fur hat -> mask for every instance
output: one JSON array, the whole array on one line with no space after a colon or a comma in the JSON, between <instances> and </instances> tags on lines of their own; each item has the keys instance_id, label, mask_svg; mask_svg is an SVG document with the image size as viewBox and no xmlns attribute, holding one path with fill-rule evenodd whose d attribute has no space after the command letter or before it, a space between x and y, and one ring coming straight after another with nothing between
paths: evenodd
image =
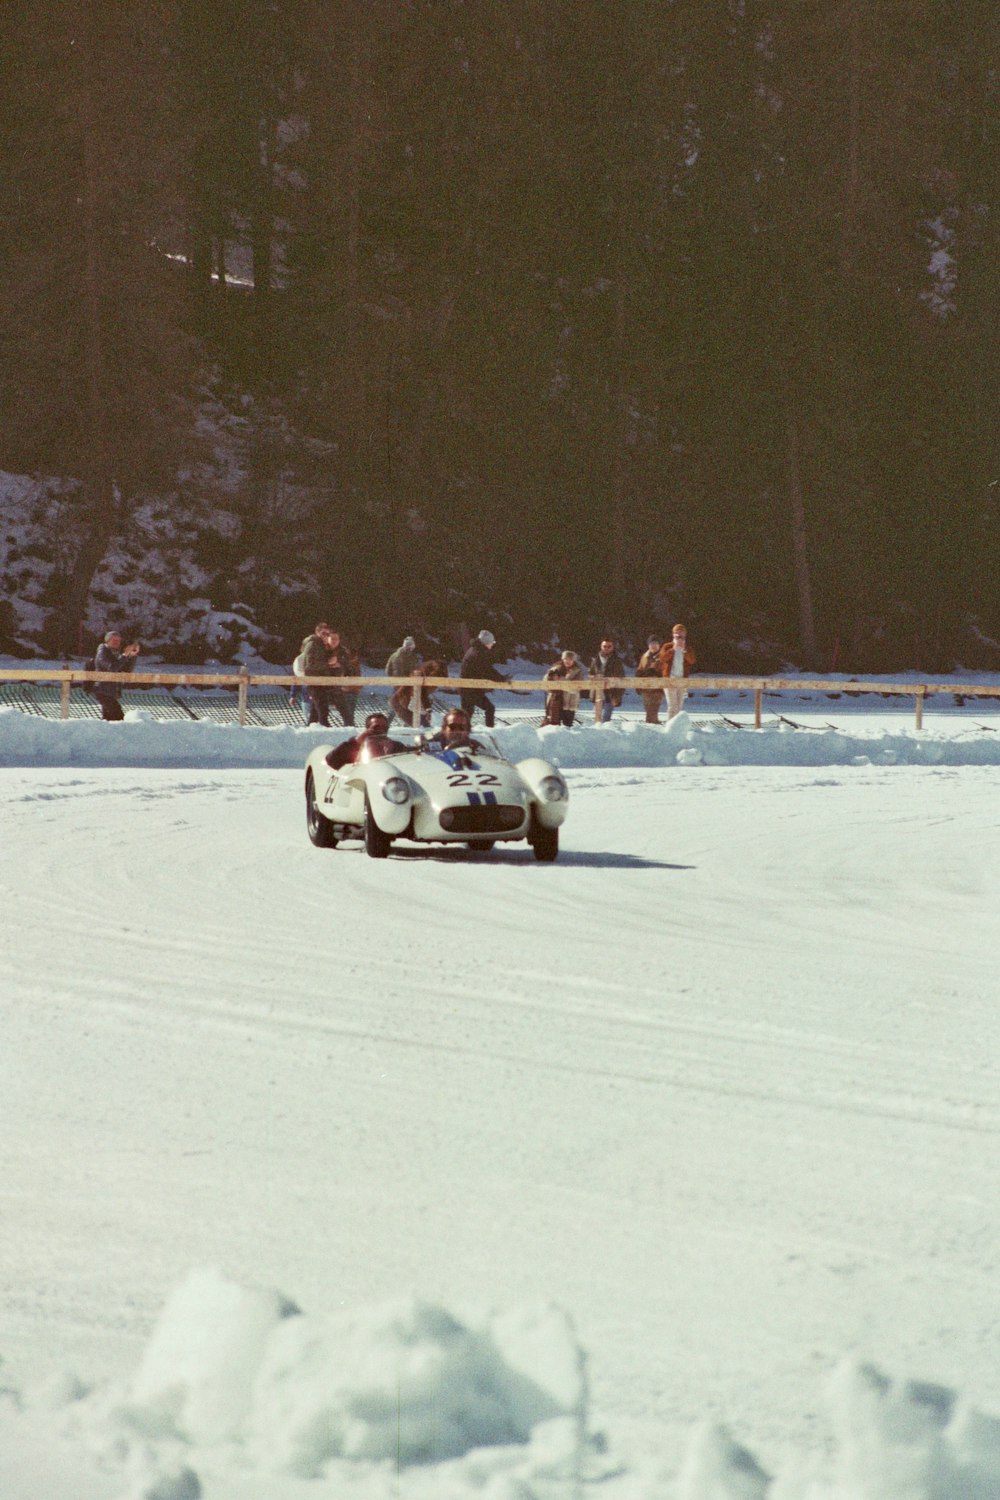
<instances>
[{"instance_id":1,"label":"fur hat","mask_svg":"<svg viewBox=\"0 0 1000 1500\"><path fill-rule=\"evenodd\" d=\"M491 649L496 643L496 639L493 633L487 629L483 629L479 633L477 638L480 643Z\"/></svg>"},{"instance_id":2,"label":"fur hat","mask_svg":"<svg viewBox=\"0 0 1000 1500\"><path fill-rule=\"evenodd\" d=\"M416 642L414 637L408 634L404 639L402 645L404 649L412 650L416 648Z\"/></svg>"}]
</instances>

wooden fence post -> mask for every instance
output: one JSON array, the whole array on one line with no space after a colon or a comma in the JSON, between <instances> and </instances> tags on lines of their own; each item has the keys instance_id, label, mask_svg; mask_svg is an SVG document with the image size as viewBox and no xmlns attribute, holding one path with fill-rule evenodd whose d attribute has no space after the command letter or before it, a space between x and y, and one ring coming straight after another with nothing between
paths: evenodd
<instances>
[{"instance_id":1,"label":"wooden fence post","mask_svg":"<svg viewBox=\"0 0 1000 1500\"><path fill-rule=\"evenodd\" d=\"M70 681L67 677L61 684L60 701L60 718L64 720L69 718L70 695L71 687Z\"/></svg>"},{"instance_id":2,"label":"wooden fence post","mask_svg":"<svg viewBox=\"0 0 1000 1500\"><path fill-rule=\"evenodd\" d=\"M412 727L419 728L421 720L423 703L422 702L422 688L419 683L413 688L412 701L412 715L411 717Z\"/></svg>"},{"instance_id":3,"label":"wooden fence post","mask_svg":"<svg viewBox=\"0 0 1000 1500\"><path fill-rule=\"evenodd\" d=\"M604 694L603 683L599 680L594 689L594 713L595 723L602 723L603 703Z\"/></svg>"},{"instance_id":4,"label":"wooden fence post","mask_svg":"<svg viewBox=\"0 0 1000 1500\"><path fill-rule=\"evenodd\" d=\"M754 728L759 730L762 726L762 710L763 688L759 686L754 689Z\"/></svg>"},{"instance_id":5,"label":"wooden fence post","mask_svg":"<svg viewBox=\"0 0 1000 1500\"><path fill-rule=\"evenodd\" d=\"M922 686L917 689L915 696L915 728L920 731L923 726L923 711L925 696L925 688Z\"/></svg>"},{"instance_id":6,"label":"wooden fence post","mask_svg":"<svg viewBox=\"0 0 1000 1500\"><path fill-rule=\"evenodd\" d=\"M247 714L248 684L249 678L245 668L241 668L239 676L238 697L238 709L239 723L241 727L246 726Z\"/></svg>"}]
</instances>

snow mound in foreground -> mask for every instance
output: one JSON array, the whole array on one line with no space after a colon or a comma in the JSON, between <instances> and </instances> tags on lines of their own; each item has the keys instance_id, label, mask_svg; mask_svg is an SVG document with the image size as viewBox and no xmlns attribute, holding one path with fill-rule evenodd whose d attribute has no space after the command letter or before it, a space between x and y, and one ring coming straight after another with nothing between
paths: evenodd
<instances>
[{"instance_id":1,"label":"snow mound in foreground","mask_svg":"<svg viewBox=\"0 0 1000 1500\"><path fill-rule=\"evenodd\" d=\"M8 1387L0 1400L0 1495L11 1500L297 1500L314 1493L378 1500L405 1494L411 1500L576 1500L584 1487L598 1486L606 1500L995 1500L1000 1493L1000 1419L976 1411L947 1387L890 1378L868 1365L846 1363L834 1373L827 1392L834 1442L830 1454L808 1459L773 1479L754 1455L719 1425L704 1423L693 1432L680 1472L671 1475L646 1454L631 1465L588 1433L585 1361L567 1314L549 1305L494 1314L466 1324L445 1309L415 1300L328 1318L305 1314L277 1291L242 1286L214 1270L193 1272L170 1296L128 1389L86 1389L73 1375L60 1375L22 1396Z\"/></svg>"},{"instance_id":2,"label":"snow mound in foreground","mask_svg":"<svg viewBox=\"0 0 1000 1500\"><path fill-rule=\"evenodd\" d=\"M493 1318L481 1328L470 1329L442 1308L415 1300L335 1319L305 1315L277 1292L244 1289L212 1270L193 1273L169 1299L145 1353L131 1393L134 1423L142 1429L194 1442L243 1441L262 1465L306 1478L317 1477L330 1459L390 1461L402 1467L457 1458L476 1448L527 1443L536 1425L558 1417L584 1418L583 1362L567 1317L553 1307Z\"/></svg>"}]
</instances>

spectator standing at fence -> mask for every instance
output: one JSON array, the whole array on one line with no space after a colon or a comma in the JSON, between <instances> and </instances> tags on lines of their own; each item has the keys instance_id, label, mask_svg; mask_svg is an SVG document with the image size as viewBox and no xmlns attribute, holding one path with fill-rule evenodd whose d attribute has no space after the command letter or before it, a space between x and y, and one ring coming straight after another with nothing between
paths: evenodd
<instances>
[{"instance_id":1,"label":"spectator standing at fence","mask_svg":"<svg viewBox=\"0 0 1000 1500\"><path fill-rule=\"evenodd\" d=\"M326 633L324 639L328 651L326 671L330 676L349 676L356 675L353 664L357 661L344 642L339 631L330 627ZM340 687L334 687L327 690L329 705L336 709L346 727L354 727L354 711L357 695L352 690Z\"/></svg>"},{"instance_id":2,"label":"spectator standing at fence","mask_svg":"<svg viewBox=\"0 0 1000 1500\"><path fill-rule=\"evenodd\" d=\"M674 718L681 710L688 691L684 682L695 663L695 653L688 647L686 629L683 624L674 624L671 642L662 644L659 661L661 676L666 679L666 691L668 703L668 719Z\"/></svg>"},{"instance_id":3,"label":"spectator standing at fence","mask_svg":"<svg viewBox=\"0 0 1000 1500\"><path fill-rule=\"evenodd\" d=\"M141 648L135 642L123 647L121 634L116 630L109 630L97 650L94 663L95 672L131 673ZM107 721L123 721L124 715L120 702L121 684L98 682L93 686L93 693L100 705L102 718Z\"/></svg>"},{"instance_id":4,"label":"spectator standing at fence","mask_svg":"<svg viewBox=\"0 0 1000 1500\"><path fill-rule=\"evenodd\" d=\"M498 683L505 683L509 680L495 668L492 656L496 643L495 635L485 628L473 640L462 658L459 674L462 679L483 679ZM460 704L471 720L476 707L482 709L487 729L495 726L495 707L486 689L462 689L460 691Z\"/></svg>"},{"instance_id":5,"label":"spectator standing at fence","mask_svg":"<svg viewBox=\"0 0 1000 1500\"><path fill-rule=\"evenodd\" d=\"M583 681L584 674L575 653L568 649L562 651L559 661L547 670L543 680L547 683L560 684L546 694L544 725L561 725L568 728L574 725L581 692L567 687L565 683Z\"/></svg>"},{"instance_id":6,"label":"spectator standing at fence","mask_svg":"<svg viewBox=\"0 0 1000 1500\"><path fill-rule=\"evenodd\" d=\"M348 643L343 642L343 654L346 665L344 675L358 677L362 676L360 653ZM348 710L349 717L345 717L344 722L353 726L356 721L356 712L358 699L360 692L359 688L349 687L343 689L343 698Z\"/></svg>"},{"instance_id":7,"label":"spectator standing at fence","mask_svg":"<svg viewBox=\"0 0 1000 1500\"><path fill-rule=\"evenodd\" d=\"M414 636L407 635L400 646L390 656L386 664L385 672L388 677L412 677L420 660ZM408 722L408 712L413 690L408 687L399 687L392 692L389 699L389 722L396 716Z\"/></svg>"},{"instance_id":8,"label":"spectator standing at fence","mask_svg":"<svg viewBox=\"0 0 1000 1500\"><path fill-rule=\"evenodd\" d=\"M325 639L331 627L323 621L314 626L313 632L304 639L300 653L303 677L328 676L328 649ZM307 717L307 725L317 724L329 728L329 698L327 689L309 684L307 690L309 707Z\"/></svg>"},{"instance_id":9,"label":"spectator standing at fence","mask_svg":"<svg viewBox=\"0 0 1000 1500\"><path fill-rule=\"evenodd\" d=\"M295 679L289 693L289 707L293 709L298 708L303 715L307 726L310 721L310 702L309 691L301 680L305 673L304 662L304 651L300 651L293 662L291 670Z\"/></svg>"},{"instance_id":10,"label":"spectator standing at fence","mask_svg":"<svg viewBox=\"0 0 1000 1500\"><path fill-rule=\"evenodd\" d=\"M615 648L615 643L613 637L607 636L600 643L599 652L590 662L589 674L592 679L605 677L620 678L627 675L621 658ZM606 723L610 721L615 708L620 707L624 696L624 690L620 688L605 689L603 698L601 722Z\"/></svg>"},{"instance_id":11,"label":"spectator standing at fence","mask_svg":"<svg viewBox=\"0 0 1000 1500\"><path fill-rule=\"evenodd\" d=\"M415 669L415 675L422 678L448 676L448 666L446 661L432 658L425 661ZM436 690L425 683L422 687L420 725L424 728L430 727L432 722L433 696ZM399 691L412 692L408 688Z\"/></svg>"},{"instance_id":12,"label":"spectator standing at fence","mask_svg":"<svg viewBox=\"0 0 1000 1500\"><path fill-rule=\"evenodd\" d=\"M647 648L640 658L636 670L636 677L653 677L657 678L661 677L660 656L662 644L661 638L656 635L650 635L647 642ZM664 700L664 691L658 688L654 691L642 691L640 695L645 703L645 719L647 723L658 724L660 708Z\"/></svg>"}]
</instances>

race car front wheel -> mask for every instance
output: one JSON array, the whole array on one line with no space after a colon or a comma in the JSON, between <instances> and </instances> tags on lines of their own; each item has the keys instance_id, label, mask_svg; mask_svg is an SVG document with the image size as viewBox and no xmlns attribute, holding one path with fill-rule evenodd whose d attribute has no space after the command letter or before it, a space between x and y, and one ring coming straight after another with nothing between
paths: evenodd
<instances>
[{"instance_id":1,"label":"race car front wheel","mask_svg":"<svg viewBox=\"0 0 1000 1500\"><path fill-rule=\"evenodd\" d=\"M539 861L550 862L557 858L559 843L559 834L557 828L551 829L536 825L532 833L531 838L535 859Z\"/></svg>"},{"instance_id":2,"label":"race car front wheel","mask_svg":"<svg viewBox=\"0 0 1000 1500\"><path fill-rule=\"evenodd\" d=\"M306 777L306 813L307 831L310 841L318 848L332 848L336 846L337 840L331 824L321 813L316 802L314 779L311 770Z\"/></svg>"},{"instance_id":3,"label":"race car front wheel","mask_svg":"<svg viewBox=\"0 0 1000 1500\"><path fill-rule=\"evenodd\" d=\"M391 844L391 836L383 831L376 822L372 814L370 803L366 795L365 805L364 834L365 850L371 858L384 859L389 855Z\"/></svg>"}]
</instances>

